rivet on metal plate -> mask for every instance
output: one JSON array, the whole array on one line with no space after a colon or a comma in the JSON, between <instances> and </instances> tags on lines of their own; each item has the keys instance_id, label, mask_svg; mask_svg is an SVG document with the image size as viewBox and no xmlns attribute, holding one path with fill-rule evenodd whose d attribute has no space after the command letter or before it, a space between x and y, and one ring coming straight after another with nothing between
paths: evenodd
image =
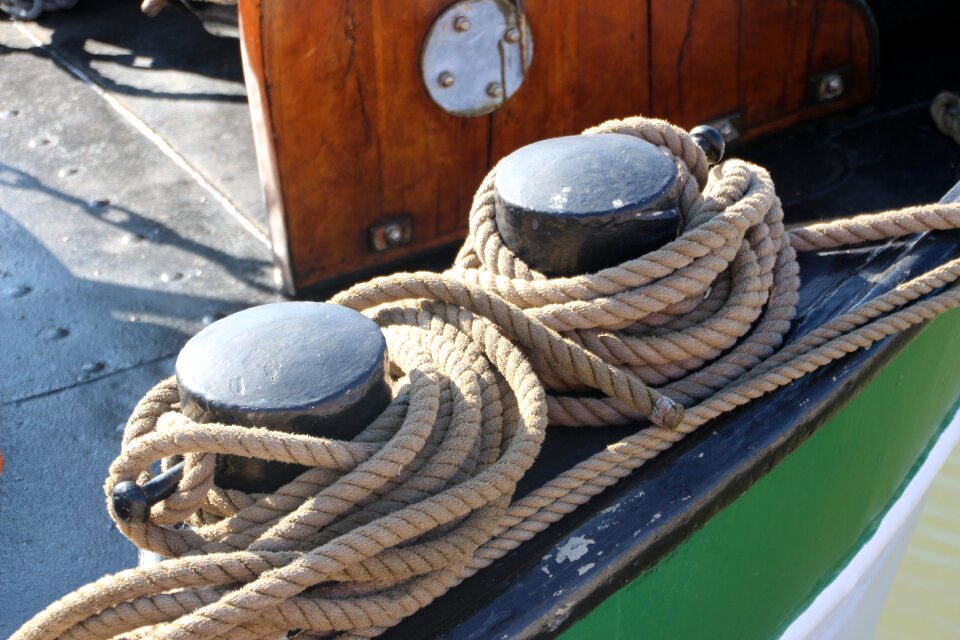
<instances>
[{"instance_id":1,"label":"rivet on metal plate","mask_svg":"<svg viewBox=\"0 0 960 640\"><path fill-rule=\"evenodd\" d=\"M438 83L441 87L445 88L449 88L455 84L455 79L453 75L449 72L442 72L438 77Z\"/></svg>"}]
</instances>

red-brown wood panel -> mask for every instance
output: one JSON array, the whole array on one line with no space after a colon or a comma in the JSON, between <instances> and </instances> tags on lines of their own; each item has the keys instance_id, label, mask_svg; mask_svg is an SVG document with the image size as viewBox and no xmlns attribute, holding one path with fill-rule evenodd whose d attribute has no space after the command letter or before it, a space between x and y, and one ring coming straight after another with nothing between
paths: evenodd
<instances>
[{"instance_id":1,"label":"red-brown wood panel","mask_svg":"<svg viewBox=\"0 0 960 640\"><path fill-rule=\"evenodd\" d=\"M428 97L420 76L420 48L431 25L450 0L240 0L252 108L267 130L257 138L278 260L289 254L289 289L298 289L456 240L464 234L470 200L484 172L505 154L536 139L574 133L607 119L640 113L669 119L685 127L728 115L738 116L742 134L747 137L867 101L872 92L873 28L866 6L850 0L617 0L594 4L575 0L526 0L526 13L533 33L534 57L524 85L504 106L489 116L462 119L442 112ZM384 218L405 213L414 219L411 245L374 253L368 245L368 228ZM842 70L849 84L843 97L821 104L811 98L811 79L822 73Z\"/></svg>"},{"instance_id":2,"label":"red-brown wood panel","mask_svg":"<svg viewBox=\"0 0 960 640\"><path fill-rule=\"evenodd\" d=\"M854 10L851 4L819 0L815 3L811 31L812 45L808 73L813 73L827 69L851 65L851 32Z\"/></svg>"},{"instance_id":3,"label":"red-brown wood panel","mask_svg":"<svg viewBox=\"0 0 960 640\"><path fill-rule=\"evenodd\" d=\"M285 0L262 3L260 19L264 81L269 101L292 268L299 285L333 277L455 237L443 238L443 234L459 233L462 216L453 214L473 191L486 166L487 122L483 119L457 119L438 110L425 94L419 76L419 49L422 36L446 3L441 0L405 0L402 10L388 0L353 2L316 2L309 0ZM415 245L382 254L370 253L366 230L387 215L413 213ZM438 181L439 172L462 174L464 181Z\"/></svg>"},{"instance_id":4,"label":"red-brown wood panel","mask_svg":"<svg viewBox=\"0 0 960 640\"><path fill-rule=\"evenodd\" d=\"M432 238L458 230L464 223L459 207L472 196L487 164L488 122L483 118L464 119L443 113L430 100L422 84L419 60L422 40L436 17L449 3L435 0L405 0L401 10L395 0L373 0L373 33L382 35L372 41L375 64L375 86L382 88L376 103L375 143L380 151L380 179L384 205L379 216L416 212L414 239ZM439 176L458 175L456 180L438 180Z\"/></svg>"},{"instance_id":5,"label":"red-brown wood panel","mask_svg":"<svg viewBox=\"0 0 960 640\"><path fill-rule=\"evenodd\" d=\"M735 112L739 107L740 20L741 3L734 0L705 0L686 2L671 0L651 0L652 113L686 127Z\"/></svg>"},{"instance_id":6,"label":"red-brown wood panel","mask_svg":"<svg viewBox=\"0 0 960 640\"><path fill-rule=\"evenodd\" d=\"M741 50L743 54L740 83L744 119L747 123L761 124L775 119L800 105L805 95L813 16L817 0L803 2L745 2L742 8Z\"/></svg>"},{"instance_id":7,"label":"red-brown wood panel","mask_svg":"<svg viewBox=\"0 0 960 640\"><path fill-rule=\"evenodd\" d=\"M602 6L577 0L527 0L526 8L534 38L534 57L524 85L504 107L492 114L493 142L491 155L494 162L521 146L546 137L574 134L610 118L629 116L649 111L649 59L647 2L610 2Z\"/></svg>"},{"instance_id":8,"label":"red-brown wood panel","mask_svg":"<svg viewBox=\"0 0 960 640\"><path fill-rule=\"evenodd\" d=\"M865 102L872 95L876 57L872 19L864 4L851 0L808 0L800 2L743 2L743 38L741 63L743 123L749 136L755 136L803 120L813 118ZM814 79L831 72L841 72L846 84L842 97L821 103L817 101ZM772 37L770 25L782 24L780 40Z\"/></svg>"}]
</instances>

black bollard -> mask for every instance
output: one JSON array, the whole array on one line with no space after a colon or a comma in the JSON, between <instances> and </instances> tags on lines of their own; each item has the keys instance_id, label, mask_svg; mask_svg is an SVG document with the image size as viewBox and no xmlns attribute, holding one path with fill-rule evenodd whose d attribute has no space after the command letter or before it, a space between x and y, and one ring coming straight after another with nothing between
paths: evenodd
<instances>
[{"instance_id":1,"label":"black bollard","mask_svg":"<svg viewBox=\"0 0 960 640\"><path fill-rule=\"evenodd\" d=\"M390 403L390 389L386 379L386 341L375 323L356 311L328 303L286 302L250 308L213 323L188 341L177 359L176 372L183 413L198 422L264 426L274 430L345 440L350 439L368 425ZM253 492L271 492L305 470L301 466L222 454L218 459L215 479L219 486Z\"/></svg>"},{"instance_id":2,"label":"black bollard","mask_svg":"<svg viewBox=\"0 0 960 640\"><path fill-rule=\"evenodd\" d=\"M267 427L273 430L345 440L357 435L385 409L392 397L386 377L386 342L376 324L358 312L334 304L303 302L285 302L250 308L213 323L187 342L175 363L182 412L197 422ZM230 455L217 455L215 481L221 487L252 492L271 492L305 471L305 466ZM171 494L182 473L182 465L177 465L141 487L129 482L119 483L113 492L113 513L126 522L146 522L150 506Z\"/></svg>"},{"instance_id":3,"label":"black bollard","mask_svg":"<svg viewBox=\"0 0 960 640\"><path fill-rule=\"evenodd\" d=\"M589 273L618 264L656 249L677 236L680 221L678 172L673 160L657 147L637 137L619 134L571 136L549 139L526 146L509 155L499 164L495 181L497 223L503 240L511 250L532 267L548 275L561 276Z\"/></svg>"}]
</instances>

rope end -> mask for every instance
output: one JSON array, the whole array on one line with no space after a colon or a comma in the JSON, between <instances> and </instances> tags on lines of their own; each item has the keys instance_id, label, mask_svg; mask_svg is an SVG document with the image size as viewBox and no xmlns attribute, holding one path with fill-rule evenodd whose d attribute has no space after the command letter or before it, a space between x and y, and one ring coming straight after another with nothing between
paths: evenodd
<instances>
[{"instance_id":1,"label":"rope end","mask_svg":"<svg viewBox=\"0 0 960 640\"><path fill-rule=\"evenodd\" d=\"M661 395L656 401L650 416L651 421L659 426L670 429L675 429L680 423L684 416L684 409L682 405L665 396Z\"/></svg>"}]
</instances>

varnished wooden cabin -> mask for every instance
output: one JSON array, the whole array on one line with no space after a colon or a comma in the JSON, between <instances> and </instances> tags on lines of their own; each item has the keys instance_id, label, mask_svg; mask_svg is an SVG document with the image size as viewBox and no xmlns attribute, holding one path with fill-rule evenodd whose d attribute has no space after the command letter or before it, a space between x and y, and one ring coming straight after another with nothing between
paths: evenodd
<instances>
[{"instance_id":1,"label":"varnished wooden cabin","mask_svg":"<svg viewBox=\"0 0 960 640\"><path fill-rule=\"evenodd\" d=\"M725 0L695 1L651 0L593 3L576 0L435 0L339 2L240 0L240 14L249 92L275 255L288 293L399 265L404 260L457 242L465 235L469 202L482 177L499 159L523 145L548 137L575 133L607 119L638 114L664 118L686 127L708 122L718 127L729 142L747 140L794 124L867 103L875 95L878 54L877 29L869 6L854 0ZM491 102L478 92L479 114L450 114L431 95L497 82L510 48L525 48L520 87L509 86ZM454 78L450 88L424 62L431 46L469 52L470 60L449 60L473 77ZM455 20L477 16L467 31L458 31ZM487 33L479 44L459 45L485 29ZM528 35L510 43L509 28ZM503 21L488 20L489 9Z\"/></svg>"}]
</instances>

